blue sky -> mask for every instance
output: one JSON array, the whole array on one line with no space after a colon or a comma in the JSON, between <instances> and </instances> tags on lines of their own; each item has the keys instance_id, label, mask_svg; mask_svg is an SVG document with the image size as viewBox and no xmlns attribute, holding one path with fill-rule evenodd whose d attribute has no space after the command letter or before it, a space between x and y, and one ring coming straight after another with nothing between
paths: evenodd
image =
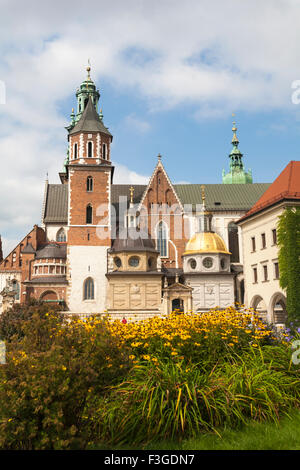
<instances>
[{"instance_id":1,"label":"blue sky","mask_svg":"<svg viewBox=\"0 0 300 470\"><path fill-rule=\"evenodd\" d=\"M1 161L0 210L0 229L6 254L40 220L46 171L52 184L58 182L57 174L62 168L67 146L65 127L68 123L71 110L75 105L75 91L86 75L85 68L89 57L92 65L91 77L100 89L105 124L114 136L112 151L116 183L146 183L154 168L157 154L161 153L165 167L173 182L208 183L221 183L222 168L228 169L228 155L231 149L232 111L236 116L238 135L246 169L252 168L254 182L272 182L290 160L300 160L300 104L292 104L292 83L300 78L300 3L293 0L242 0L213 0L209 2L202 0L164 0L90 1L88 6L79 1L23 2L2 0L0 23L0 80L6 87L6 104L0 104L0 157Z\"/></svg>"}]
</instances>

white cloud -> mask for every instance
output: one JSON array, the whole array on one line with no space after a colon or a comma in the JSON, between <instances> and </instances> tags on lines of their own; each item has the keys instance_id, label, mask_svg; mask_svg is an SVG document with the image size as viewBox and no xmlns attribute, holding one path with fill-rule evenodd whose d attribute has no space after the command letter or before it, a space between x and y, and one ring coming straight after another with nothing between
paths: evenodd
<instances>
[{"instance_id":1,"label":"white cloud","mask_svg":"<svg viewBox=\"0 0 300 470\"><path fill-rule=\"evenodd\" d=\"M139 133L143 134L149 131L151 127L149 123L143 119L138 117L133 113L125 117L124 122L126 126L130 129L134 129L135 130Z\"/></svg>"},{"instance_id":2,"label":"white cloud","mask_svg":"<svg viewBox=\"0 0 300 470\"><path fill-rule=\"evenodd\" d=\"M148 184L149 180L149 176L144 176L139 174L123 165L116 163L115 165L114 184L137 184L144 185Z\"/></svg>"},{"instance_id":3,"label":"white cloud","mask_svg":"<svg viewBox=\"0 0 300 470\"><path fill-rule=\"evenodd\" d=\"M67 120L61 113L60 107L82 80L82 70L90 56L92 63L92 76L101 87L101 79L108 79L119 90L133 92L143 99L152 113L187 103L192 105L190 114L197 119L223 116L233 111L249 111L278 109L297 110L291 103L291 83L300 77L299 67L300 59L300 30L299 26L300 2L293 0L226 0L188 0L184 2L177 0L150 2L146 0L113 0L109 2L102 0L91 0L88 5L77 0L44 2L11 0L1 2L0 55L0 81L6 85L6 105L0 105L0 160L2 172L0 191L0 231L13 232L36 222L40 215L44 179L47 169L52 183L63 163L67 145L63 128ZM139 175L124 166L116 165L115 182L147 184L147 176ZM135 113L126 117L126 123L141 133L150 131L150 124Z\"/></svg>"}]
</instances>

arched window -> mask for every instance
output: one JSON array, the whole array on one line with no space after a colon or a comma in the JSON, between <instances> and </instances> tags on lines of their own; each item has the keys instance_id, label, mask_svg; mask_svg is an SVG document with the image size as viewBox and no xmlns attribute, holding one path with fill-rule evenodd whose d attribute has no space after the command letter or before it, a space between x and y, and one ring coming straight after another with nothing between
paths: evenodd
<instances>
[{"instance_id":1,"label":"arched window","mask_svg":"<svg viewBox=\"0 0 300 470\"><path fill-rule=\"evenodd\" d=\"M62 228L58 230L56 237L56 241L61 242L66 242L66 234L63 228Z\"/></svg>"},{"instance_id":2,"label":"arched window","mask_svg":"<svg viewBox=\"0 0 300 470\"><path fill-rule=\"evenodd\" d=\"M93 190L93 178L90 176L88 176L87 179L87 190L88 192L92 192Z\"/></svg>"},{"instance_id":3,"label":"arched window","mask_svg":"<svg viewBox=\"0 0 300 470\"><path fill-rule=\"evenodd\" d=\"M77 159L78 153L78 145L76 142L74 145L74 159Z\"/></svg>"},{"instance_id":4,"label":"arched window","mask_svg":"<svg viewBox=\"0 0 300 470\"><path fill-rule=\"evenodd\" d=\"M94 298L94 282L92 278L87 278L84 283L84 287L83 298L85 300L93 300Z\"/></svg>"},{"instance_id":5,"label":"arched window","mask_svg":"<svg viewBox=\"0 0 300 470\"><path fill-rule=\"evenodd\" d=\"M106 153L106 145L107 144L103 143L102 148L102 158L105 159L107 158Z\"/></svg>"},{"instance_id":6,"label":"arched window","mask_svg":"<svg viewBox=\"0 0 300 470\"><path fill-rule=\"evenodd\" d=\"M86 224L92 224L92 206L89 204L86 208Z\"/></svg>"},{"instance_id":7,"label":"arched window","mask_svg":"<svg viewBox=\"0 0 300 470\"><path fill-rule=\"evenodd\" d=\"M93 156L93 144L90 140L88 143L88 158L92 158Z\"/></svg>"},{"instance_id":8,"label":"arched window","mask_svg":"<svg viewBox=\"0 0 300 470\"><path fill-rule=\"evenodd\" d=\"M231 253L231 262L238 262L240 261L239 252L239 242L238 231L238 227L234 222L230 222L228 226L228 232L229 250Z\"/></svg>"},{"instance_id":9,"label":"arched window","mask_svg":"<svg viewBox=\"0 0 300 470\"><path fill-rule=\"evenodd\" d=\"M168 255L168 242L167 229L166 224L162 221L158 223L157 232L157 248L160 252L160 256L165 257L169 256Z\"/></svg>"}]
</instances>

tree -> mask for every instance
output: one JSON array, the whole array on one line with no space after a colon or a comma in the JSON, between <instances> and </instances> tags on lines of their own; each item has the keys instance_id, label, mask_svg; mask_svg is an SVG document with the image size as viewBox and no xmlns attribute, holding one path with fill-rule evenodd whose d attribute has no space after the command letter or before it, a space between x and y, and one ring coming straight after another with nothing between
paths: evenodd
<instances>
[{"instance_id":1,"label":"tree","mask_svg":"<svg viewBox=\"0 0 300 470\"><path fill-rule=\"evenodd\" d=\"M278 227L279 262L280 282L280 286L286 290L287 296L287 306L288 320L291 321L300 320L300 207L293 208L287 208L279 218Z\"/></svg>"}]
</instances>

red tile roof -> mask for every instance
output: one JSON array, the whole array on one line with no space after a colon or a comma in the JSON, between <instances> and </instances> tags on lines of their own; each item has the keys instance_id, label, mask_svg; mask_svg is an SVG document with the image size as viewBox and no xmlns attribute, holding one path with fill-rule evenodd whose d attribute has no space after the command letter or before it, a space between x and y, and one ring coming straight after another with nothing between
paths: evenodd
<instances>
[{"instance_id":1,"label":"red tile roof","mask_svg":"<svg viewBox=\"0 0 300 470\"><path fill-rule=\"evenodd\" d=\"M300 200L300 161L290 161L288 165L284 169L276 179L263 194L253 206L240 220L241 221L270 206L274 205L274 204L283 200Z\"/></svg>"}]
</instances>

